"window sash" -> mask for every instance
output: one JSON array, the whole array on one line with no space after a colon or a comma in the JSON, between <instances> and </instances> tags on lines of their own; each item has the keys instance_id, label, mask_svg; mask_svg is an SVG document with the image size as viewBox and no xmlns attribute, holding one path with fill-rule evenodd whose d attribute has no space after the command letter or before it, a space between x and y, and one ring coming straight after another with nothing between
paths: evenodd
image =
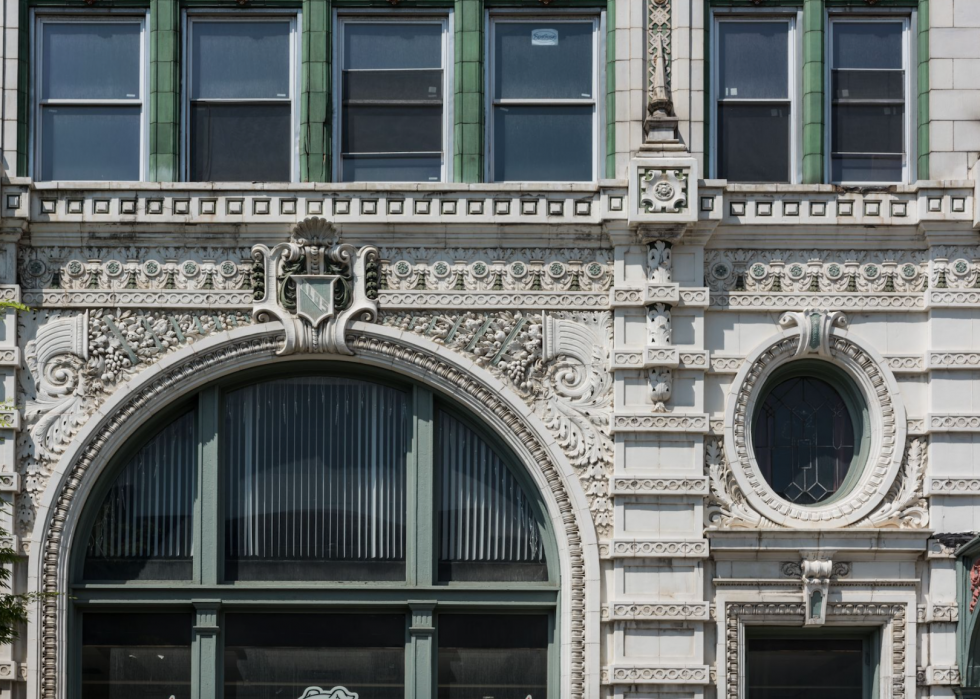
<instances>
[{"instance_id":1,"label":"window sash","mask_svg":"<svg viewBox=\"0 0 980 699\"><path fill-rule=\"evenodd\" d=\"M368 181L347 179L345 175L346 165L361 162L440 157L439 180L417 180L425 182L446 182L452 179L453 94L452 15L440 15L396 17L358 13L350 15L337 14L334 50L334 92L333 99L335 119L333 124L334 162L334 182ZM346 27L353 24L385 24L394 25L421 24L438 25L441 29L441 68L347 68L344 63ZM390 151L380 150L361 151L344 149L345 138L348 133L348 121L345 117L345 108L356 107L399 108L441 107L441 151L423 150ZM346 100L344 94L344 79L346 74L374 72L382 73L436 71L442 72L442 92L440 100ZM371 181L400 181L383 179Z\"/></svg>"},{"instance_id":2,"label":"window sash","mask_svg":"<svg viewBox=\"0 0 980 699\"><path fill-rule=\"evenodd\" d=\"M31 160L28 169L38 181L42 181L43 143L42 122L44 107L73 106L140 107L140 119L138 181L144 181L147 175L148 154L149 110L143 107L147 100L148 82L148 13L138 15L107 11L97 16L48 13L41 10L31 10L32 39L33 43L30 87L32 96L33 124L29 137L32 142L29 148ZM42 98L43 27L44 23L57 24L136 24L140 27L139 64L139 91L137 98L108 98L90 99L68 98Z\"/></svg>"},{"instance_id":3,"label":"window sash","mask_svg":"<svg viewBox=\"0 0 980 699\"><path fill-rule=\"evenodd\" d=\"M800 55L798 28L803 13L796 10L789 12L763 12L742 11L735 14L714 10L713 15L713 37L711 43L710 101L709 164L708 168L712 177L721 178L725 175L720 172L719 133L719 114L721 105L746 105L787 107L789 111L788 183L796 183L801 179L800 135L799 112L801 79L799 75ZM719 64L721 59L720 26L725 23L768 23L785 24L787 28L787 93L785 98L744 98L721 95Z\"/></svg>"},{"instance_id":4,"label":"window sash","mask_svg":"<svg viewBox=\"0 0 980 699\"><path fill-rule=\"evenodd\" d=\"M196 105L246 105L290 104L289 131L289 156L290 182L297 182L299 170L299 86L301 39L299 32L302 17L300 11L270 11L266 10L243 14L239 12L231 13L199 12L187 10L183 17L182 124L181 169L184 181L190 181L193 161L191 123L192 108ZM289 92L287 97L235 98L192 97L193 53L193 38L194 24L212 23L253 22L257 23L280 22L289 24L289 69L288 84Z\"/></svg>"},{"instance_id":5,"label":"window sash","mask_svg":"<svg viewBox=\"0 0 980 699\"><path fill-rule=\"evenodd\" d=\"M849 180L834 178L834 165L836 161L850 157L875 157L900 158L902 175L898 183L906 183L910 181L912 162L914 103L911 96L912 92L910 18L906 16L890 16L886 15L845 17L831 15L829 19L825 50L826 60L825 88L827 92L825 112L825 122L827 126L825 137L825 170L827 174L827 181L836 184L844 183L869 184L896 184L894 180ZM879 24L883 23L900 24L902 28L902 64L904 99L885 99L837 98L833 93L833 81L835 72L867 72L896 73L900 69L872 69L838 68L834 65L833 46L835 28L843 24ZM845 151L832 150L834 138L833 127L833 116L835 107L886 106L904 106L903 144L901 152Z\"/></svg>"},{"instance_id":6,"label":"window sash","mask_svg":"<svg viewBox=\"0 0 980 699\"><path fill-rule=\"evenodd\" d=\"M497 183L495 148L495 131L496 113L499 108L509 106L538 106L543 107L592 106L592 171L590 181L594 181L599 177L600 151L602 140L599 127L601 101L599 97L602 87L602 81L599 69L600 61L602 16L565 14L559 17L543 16L539 14L509 14L504 16L490 16L489 27L486 40L485 101L487 106L485 113L485 167L488 182ZM592 68L591 97L566 99L506 98L497 98L496 51L496 27L502 24L522 24L544 22L550 24L592 24Z\"/></svg>"}]
</instances>

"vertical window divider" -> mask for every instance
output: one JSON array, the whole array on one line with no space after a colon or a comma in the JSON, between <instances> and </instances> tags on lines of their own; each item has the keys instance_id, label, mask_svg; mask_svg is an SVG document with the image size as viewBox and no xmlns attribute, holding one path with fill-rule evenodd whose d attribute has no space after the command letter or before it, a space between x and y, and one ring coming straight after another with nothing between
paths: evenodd
<instances>
[{"instance_id":1,"label":"vertical window divider","mask_svg":"<svg viewBox=\"0 0 980 699\"><path fill-rule=\"evenodd\" d=\"M409 491L407 500L410 504L406 519L408 550L408 584L419 587L428 587L434 585L436 560L435 544L436 538L436 523L434 457L434 419L433 396L429 391L416 387L413 392L414 410L414 430L412 451L409 461Z\"/></svg>"},{"instance_id":2,"label":"vertical window divider","mask_svg":"<svg viewBox=\"0 0 980 699\"><path fill-rule=\"evenodd\" d=\"M221 396L218 388L212 387L201 392L198 413L198 492L195 510L194 580L202 585L216 585L220 581L223 558L221 548L221 523L219 434L220 408Z\"/></svg>"},{"instance_id":3,"label":"vertical window divider","mask_svg":"<svg viewBox=\"0 0 980 699\"><path fill-rule=\"evenodd\" d=\"M192 642L191 699L213 699L220 695L219 688L223 686L222 668L219 663L222 653L219 643L220 628L218 621L220 610L220 600L193 600L195 611Z\"/></svg>"},{"instance_id":4,"label":"vertical window divider","mask_svg":"<svg viewBox=\"0 0 980 699\"><path fill-rule=\"evenodd\" d=\"M411 626L409 628L409 650L406 656L406 691L411 699L433 699L435 686L436 665L434 611L436 607L436 600L409 600Z\"/></svg>"}]
</instances>

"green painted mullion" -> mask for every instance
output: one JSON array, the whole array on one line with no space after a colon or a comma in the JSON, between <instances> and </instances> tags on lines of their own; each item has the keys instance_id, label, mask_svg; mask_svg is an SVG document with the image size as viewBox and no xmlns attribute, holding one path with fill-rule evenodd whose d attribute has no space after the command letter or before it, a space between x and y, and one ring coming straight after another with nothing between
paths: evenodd
<instances>
[{"instance_id":1,"label":"green painted mullion","mask_svg":"<svg viewBox=\"0 0 980 699\"><path fill-rule=\"evenodd\" d=\"M825 12L824 0L805 0L803 8L803 98L802 110L803 124L803 144L802 181L806 184L818 184L824 182L825 105L824 100L825 78L824 40Z\"/></svg>"},{"instance_id":2,"label":"green painted mullion","mask_svg":"<svg viewBox=\"0 0 980 699\"><path fill-rule=\"evenodd\" d=\"M414 474L414 492L410 491L410 502L414 503L414 507L410 507L407 531L411 533L410 545L413 556L409 558L409 585L420 587L432 586L436 578L435 523L436 518L433 446L434 434L433 397L430 391L417 387L414 392L414 406L415 426L410 474Z\"/></svg>"},{"instance_id":3,"label":"green painted mullion","mask_svg":"<svg viewBox=\"0 0 980 699\"><path fill-rule=\"evenodd\" d=\"M150 111L149 156L149 177L151 181L175 182L181 179L179 171L180 136L180 112L179 9L177 0L152 0L150 18L150 64L149 107Z\"/></svg>"},{"instance_id":4,"label":"green painted mullion","mask_svg":"<svg viewBox=\"0 0 980 699\"><path fill-rule=\"evenodd\" d=\"M263 587L232 585L205 586L175 582L169 586L123 585L74 587L71 592L74 603L79 606L134 608L144 606L184 608L198 598L220 598L225 607L276 604L284 609L325 608L349 609L353 606L383 609L403 609L408 598L420 598L437 603L447 609L483 608L487 609L504 608L523 611L552 608L557 602L558 590L553 586L535 589L527 584L498 584L491 586L464 588L446 585L437 585L426 589L399 587L373 587L363 583L326 589L311 587L303 588L279 582Z\"/></svg>"},{"instance_id":5,"label":"green painted mullion","mask_svg":"<svg viewBox=\"0 0 980 699\"><path fill-rule=\"evenodd\" d=\"M454 182L478 183L483 181L484 167L484 80L484 0L455 0L454 7L454 137Z\"/></svg>"},{"instance_id":6,"label":"green painted mullion","mask_svg":"<svg viewBox=\"0 0 980 699\"><path fill-rule=\"evenodd\" d=\"M409 650L406 661L406 689L410 699L433 699L435 687L433 680L436 671L435 654L435 638L434 611L437 604L433 601L426 601L409 600L411 624L409 628Z\"/></svg>"},{"instance_id":7,"label":"green painted mullion","mask_svg":"<svg viewBox=\"0 0 980 699\"><path fill-rule=\"evenodd\" d=\"M612 179L616 178L616 142L615 138L616 118L616 101L615 97L616 87L615 71L616 41L616 0L608 0L606 10L606 69L605 73L606 87L606 107L605 112L606 150L605 177Z\"/></svg>"},{"instance_id":8,"label":"green painted mullion","mask_svg":"<svg viewBox=\"0 0 980 699\"><path fill-rule=\"evenodd\" d=\"M223 555L221 544L221 516L219 452L220 392L215 386L201 391L198 409L198 487L195 506L194 561L194 582L203 585L217 585L221 579L221 566Z\"/></svg>"},{"instance_id":9,"label":"green painted mullion","mask_svg":"<svg viewBox=\"0 0 980 699\"><path fill-rule=\"evenodd\" d=\"M219 636L220 630L218 619L221 603L217 600L194 600L195 618L192 637L191 686L191 699L214 699L220 695L219 688L222 682L219 660L222 656L219 646Z\"/></svg>"},{"instance_id":10,"label":"green painted mullion","mask_svg":"<svg viewBox=\"0 0 980 699\"><path fill-rule=\"evenodd\" d=\"M330 98L331 82L331 0L303 0L302 15L302 43L301 142L300 169L302 182L329 182L331 178L331 102Z\"/></svg>"},{"instance_id":11,"label":"green painted mullion","mask_svg":"<svg viewBox=\"0 0 980 699\"><path fill-rule=\"evenodd\" d=\"M918 0L917 23L918 27L917 46L917 84L918 88L917 103L917 179L927 181L930 177L930 112L929 61L930 57L929 34L930 17L929 6L929 0Z\"/></svg>"}]
</instances>

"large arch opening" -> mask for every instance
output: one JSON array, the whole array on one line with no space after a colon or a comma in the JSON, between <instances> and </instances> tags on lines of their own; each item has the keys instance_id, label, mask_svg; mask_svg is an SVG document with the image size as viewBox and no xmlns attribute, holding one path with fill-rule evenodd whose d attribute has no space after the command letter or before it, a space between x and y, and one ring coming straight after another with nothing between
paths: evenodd
<instances>
[{"instance_id":1,"label":"large arch opening","mask_svg":"<svg viewBox=\"0 0 980 699\"><path fill-rule=\"evenodd\" d=\"M226 698L301 697L309 687L345 688L363 698L438 696L468 698L546 696L556 688L559 589L558 548L544 502L515 455L471 412L450 397L395 373L322 363L285 365L273 376L266 367L205 386L149 420L115 454L94 485L79 521L71 556L68 634L76 640L74 671L83 697L143 697L148 685L178 699L210 685Z\"/></svg>"}]
</instances>

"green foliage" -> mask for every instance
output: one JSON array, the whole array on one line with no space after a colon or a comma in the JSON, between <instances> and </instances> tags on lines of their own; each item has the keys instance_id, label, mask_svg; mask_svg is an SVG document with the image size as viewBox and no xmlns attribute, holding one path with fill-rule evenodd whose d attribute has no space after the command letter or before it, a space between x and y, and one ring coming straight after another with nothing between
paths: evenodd
<instances>
[{"instance_id":1,"label":"green foliage","mask_svg":"<svg viewBox=\"0 0 980 699\"><path fill-rule=\"evenodd\" d=\"M39 598L53 596L53 594L35 593L14 593L10 591L12 587L12 566L16 563L22 561L23 557L9 545L9 533L0 528L0 539L3 543L0 547L0 645L8 644L18 638L20 630L28 621L28 605Z\"/></svg>"},{"instance_id":2,"label":"green foliage","mask_svg":"<svg viewBox=\"0 0 980 699\"><path fill-rule=\"evenodd\" d=\"M13 309L21 311L26 312L32 311L33 309L21 303L12 301L0 301L0 309L6 308L9 309Z\"/></svg>"}]
</instances>

